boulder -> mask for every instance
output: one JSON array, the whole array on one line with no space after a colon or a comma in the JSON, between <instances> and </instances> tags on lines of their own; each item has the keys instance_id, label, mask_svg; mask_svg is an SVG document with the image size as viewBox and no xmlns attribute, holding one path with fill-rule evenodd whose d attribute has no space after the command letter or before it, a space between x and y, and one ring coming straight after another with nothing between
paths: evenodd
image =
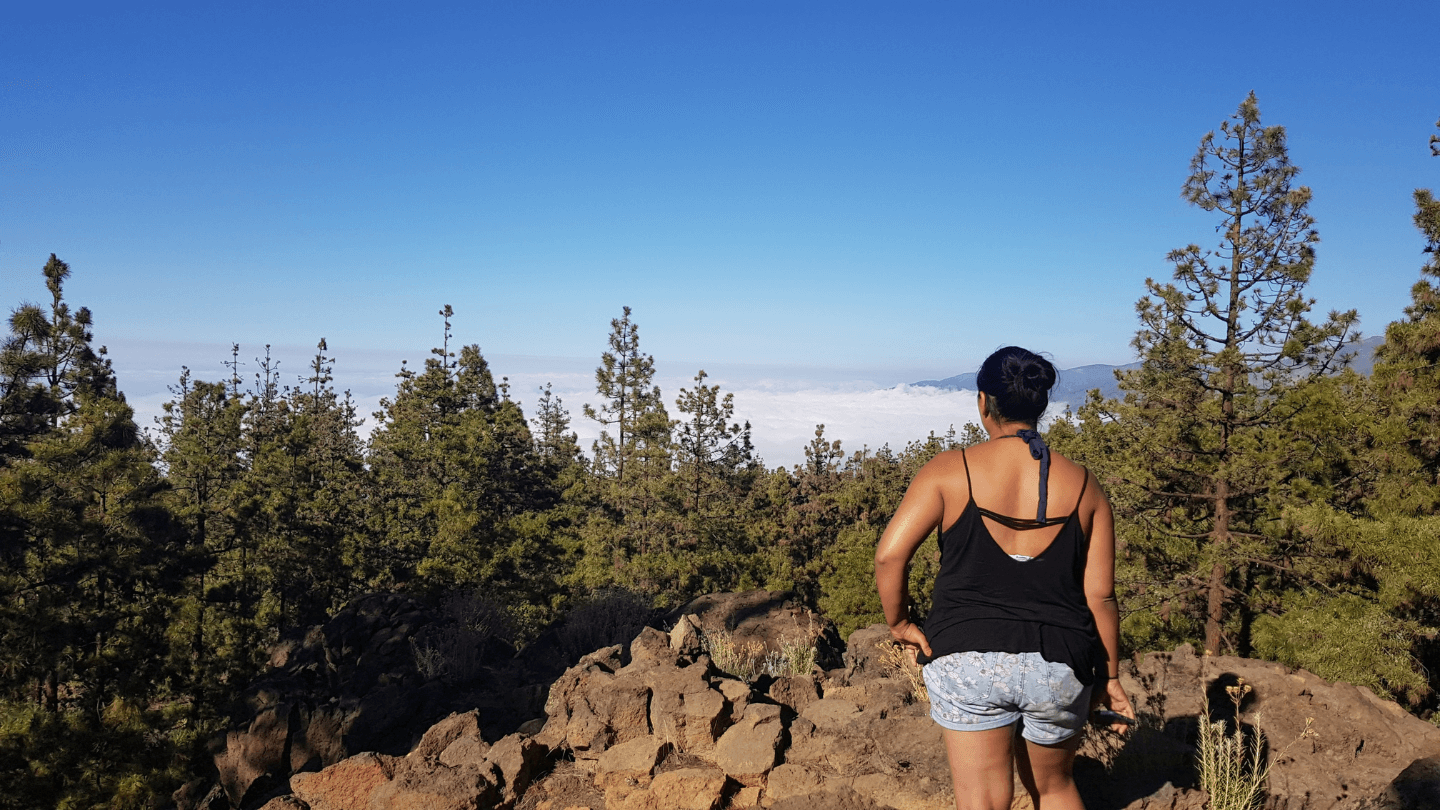
<instances>
[{"instance_id":1,"label":"boulder","mask_svg":"<svg viewBox=\"0 0 1440 810\"><path fill-rule=\"evenodd\" d=\"M394 771L393 758L371 753L362 753L320 771L296 774L290 779L291 792L312 810L351 810L369 807L372 794L379 788L389 782Z\"/></svg>"},{"instance_id":2,"label":"boulder","mask_svg":"<svg viewBox=\"0 0 1440 810\"><path fill-rule=\"evenodd\" d=\"M473 710L468 712L452 714L434 725L426 731L419 742L409 753L408 757L431 758L437 757L459 739L470 738L479 741L481 736L477 712Z\"/></svg>"},{"instance_id":3,"label":"boulder","mask_svg":"<svg viewBox=\"0 0 1440 810\"><path fill-rule=\"evenodd\" d=\"M809 704L799 715L812 722L818 730L833 732L845 732L851 724L860 719L860 707L854 702L837 697L828 697Z\"/></svg>"},{"instance_id":4,"label":"boulder","mask_svg":"<svg viewBox=\"0 0 1440 810\"><path fill-rule=\"evenodd\" d=\"M710 685L708 659L682 667L652 668L639 673L650 685L649 724L655 734L673 745L680 751L707 757L730 718L730 706L724 695Z\"/></svg>"},{"instance_id":5,"label":"boulder","mask_svg":"<svg viewBox=\"0 0 1440 810\"><path fill-rule=\"evenodd\" d=\"M824 780L814 772L800 765L787 763L776 766L770 773L763 793L767 801L776 801L798 796L808 796L821 792L824 787Z\"/></svg>"},{"instance_id":6,"label":"boulder","mask_svg":"<svg viewBox=\"0 0 1440 810\"><path fill-rule=\"evenodd\" d=\"M366 810L471 810L494 807L500 802L494 769L471 764L454 767L440 765L429 759L407 757L396 761L391 780L378 787L371 793Z\"/></svg>"},{"instance_id":7,"label":"boulder","mask_svg":"<svg viewBox=\"0 0 1440 810\"><path fill-rule=\"evenodd\" d=\"M798 713L811 703L820 699L821 696L817 679L812 675L796 675L778 678L771 684L767 694L774 701L789 708Z\"/></svg>"},{"instance_id":8,"label":"boulder","mask_svg":"<svg viewBox=\"0 0 1440 810\"><path fill-rule=\"evenodd\" d=\"M486 761L500 776L505 801L513 803L519 799L545 764L549 750L531 737L517 733L505 736L490 749Z\"/></svg>"},{"instance_id":9,"label":"boulder","mask_svg":"<svg viewBox=\"0 0 1440 810\"><path fill-rule=\"evenodd\" d=\"M568 749L580 763L593 770L595 758L619 738L631 739L648 733L648 729L636 729L639 704L646 697L637 691L632 693L633 700L622 699L628 688L623 682L617 686L616 673L621 670L626 647L615 645L584 656L575 666L568 669L551 685L545 704L546 723L534 740L549 749ZM610 698L602 697L614 685L619 697ZM647 705L644 710L646 726L649 722ZM609 716L611 712L618 712L617 716Z\"/></svg>"},{"instance_id":10,"label":"boulder","mask_svg":"<svg viewBox=\"0 0 1440 810\"><path fill-rule=\"evenodd\" d=\"M704 652L704 647L700 634L700 628L694 618L688 615L682 615L675 622L669 636L670 649L678 655L692 660Z\"/></svg>"},{"instance_id":11,"label":"boulder","mask_svg":"<svg viewBox=\"0 0 1440 810\"><path fill-rule=\"evenodd\" d=\"M490 752L490 746L477 735L472 736L468 735L455 740L442 751L438 757L439 762L448 767L459 767L463 765L480 765L486 761Z\"/></svg>"},{"instance_id":12,"label":"boulder","mask_svg":"<svg viewBox=\"0 0 1440 810\"><path fill-rule=\"evenodd\" d=\"M670 665L676 662L677 654L671 649L669 636L653 627L644 627L630 644L629 648L631 665L645 666Z\"/></svg>"},{"instance_id":13,"label":"boulder","mask_svg":"<svg viewBox=\"0 0 1440 810\"><path fill-rule=\"evenodd\" d=\"M265 804L261 806L260 810L311 810L307 804L299 799L292 795L286 795L269 800Z\"/></svg>"},{"instance_id":14,"label":"boulder","mask_svg":"<svg viewBox=\"0 0 1440 810\"><path fill-rule=\"evenodd\" d=\"M890 644L894 640L887 625L878 623L853 631L847 641L843 659L847 672L852 675L859 674L871 677L880 677L888 671L882 659L882 644Z\"/></svg>"},{"instance_id":15,"label":"boulder","mask_svg":"<svg viewBox=\"0 0 1440 810\"><path fill-rule=\"evenodd\" d=\"M648 785L655 768L670 749L670 743L656 736L649 735L614 746L600 755L596 765L595 786L606 791L616 785Z\"/></svg>"},{"instance_id":16,"label":"boulder","mask_svg":"<svg viewBox=\"0 0 1440 810\"><path fill-rule=\"evenodd\" d=\"M1382 795L1409 764L1440 753L1440 728L1411 716L1395 703L1381 699L1367 689L1342 682L1329 682L1307 671L1291 669L1280 664L1227 656L1197 656L1188 644L1170 653L1151 653L1121 666L1121 680L1146 726L1188 748L1208 694L1212 712L1234 716L1224 689L1241 679L1252 688L1242 705L1241 722L1263 733L1273 760L1267 787L1271 810L1358 810ZM1165 774L1150 761L1147 775L1137 783L1119 776L1127 751L1122 749L1109 777L1098 783L1085 783L1077 763L1077 777L1087 802L1120 806L1150 795L1169 782L1177 789L1193 785L1193 772L1183 756L1173 771ZM1133 751L1136 759L1148 760L1144 751ZM1313 734L1306 734L1307 721Z\"/></svg>"},{"instance_id":17,"label":"boulder","mask_svg":"<svg viewBox=\"0 0 1440 810\"><path fill-rule=\"evenodd\" d=\"M1373 810L1432 810L1440 807L1440 756L1431 756L1415 760L1397 776L1373 805Z\"/></svg>"},{"instance_id":18,"label":"boulder","mask_svg":"<svg viewBox=\"0 0 1440 810\"><path fill-rule=\"evenodd\" d=\"M738 646L758 642L771 652L778 652L783 644L800 642L814 645L817 663L823 670L843 666L841 655L846 648L832 621L806 608L785 592L757 590L740 593L720 593L701 596L671 612L666 619L677 625L681 618L688 617L703 633L729 632Z\"/></svg>"},{"instance_id":19,"label":"boulder","mask_svg":"<svg viewBox=\"0 0 1440 810\"><path fill-rule=\"evenodd\" d=\"M715 749L715 762L729 777L745 786L762 786L765 776L776 763L783 730L781 722L781 708L777 705L752 703L746 709L743 717L723 734Z\"/></svg>"},{"instance_id":20,"label":"boulder","mask_svg":"<svg viewBox=\"0 0 1440 810\"><path fill-rule=\"evenodd\" d=\"M716 810L721 803L726 782L726 774L714 769L687 768L666 772L656 776L648 787L635 790L623 799L619 806L623 810Z\"/></svg>"}]
</instances>

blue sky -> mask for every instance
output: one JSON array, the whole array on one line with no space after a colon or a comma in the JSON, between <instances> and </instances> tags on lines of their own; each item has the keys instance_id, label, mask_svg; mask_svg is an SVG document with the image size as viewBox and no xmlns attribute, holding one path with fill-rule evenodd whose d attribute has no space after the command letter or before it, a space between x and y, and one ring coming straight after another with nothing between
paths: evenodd
<instances>
[{"instance_id":1,"label":"blue sky","mask_svg":"<svg viewBox=\"0 0 1440 810\"><path fill-rule=\"evenodd\" d=\"M645 346L682 381L702 366L737 391L786 379L794 389L879 386L971 370L992 348L1014 342L1048 352L1060 366L1127 362L1144 278L1169 276L1168 250L1214 241L1213 218L1181 202L1178 190L1198 141L1255 89L1267 124L1284 124L1323 239L1311 288L1319 310L1356 307L1369 334L1400 315L1421 262L1410 191L1440 185L1440 165L1424 146L1440 111L1432 42L1440 7L1424 2L1371 6L1277 3L1230 9L1178 4L504 3L29 4L8 10L0 34L0 297L9 305L43 294L38 271L52 251L73 265L70 300L91 306L132 398L157 397L181 358L211 377L232 340L252 352L267 341L295 355L324 335L339 359L367 357L377 370L401 355L418 361L439 336L438 307L454 304L457 339L480 344L499 370L527 383L598 358L612 317L633 306Z\"/></svg>"}]
</instances>

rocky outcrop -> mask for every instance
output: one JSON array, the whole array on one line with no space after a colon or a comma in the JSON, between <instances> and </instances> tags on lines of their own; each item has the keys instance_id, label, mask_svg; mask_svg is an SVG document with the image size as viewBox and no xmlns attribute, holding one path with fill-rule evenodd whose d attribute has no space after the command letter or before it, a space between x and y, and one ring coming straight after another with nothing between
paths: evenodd
<instances>
[{"instance_id":1,"label":"rocky outcrop","mask_svg":"<svg viewBox=\"0 0 1440 810\"><path fill-rule=\"evenodd\" d=\"M1367 689L1342 682L1332 683L1304 670L1293 670L1276 663L1224 656L1197 656L1188 644L1171 653L1151 653L1122 667L1122 682L1141 716L1142 724L1127 745L1112 758L1108 775L1089 762L1087 806L1168 806L1154 796L1168 783L1173 787L1194 785L1193 750L1199 717L1210 707L1210 717L1234 722L1235 711L1225 688L1243 680L1250 688L1241 707L1240 720L1244 728L1262 733L1273 763L1268 783L1269 810L1358 810L1374 805L1409 766L1440 753L1440 728L1413 717L1395 703L1381 699ZM1304 734L1309 722L1312 734Z\"/></svg>"},{"instance_id":2,"label":"rocky outcrop","mask_svg":"<svg viewBox=\"0 0 1440 810\"><path fill-rule=\"evenodd\" d=\"M631 641L591 652L543 685L527 685L495 675L478 696L460 691L460 710L437 716L430 682L409 676L370 677L370 695L398 685L423 697L396 698L393 705L412 707L412 716L389 723L391 738L358 752L355 716L294 701L308 713L262 712L220 752L234 800L188 785L189 795L208 797L196 807L281 810L397 810L413 808L519 810L628 810L827 807L854 810L949 810L954 803L942 735L908 682L880 653L890 636L882 625L858 630L842 648L828 624L771 592L712 596L690 604L697 612L674 616L667 632L646 626ZM1262 734L1274 763L1269 783L1268 810L1407 810L1440 807L1440 730L1362 689L1270 663L1223 657L1200 658L1183 646L1172 653L1150 654L1122 666L1122 680L1141 714L1141 724L1123 738L1104 732L1090 732L1077 759L1076 777L1089 810L1202 810L1207 798L1195 785L1194 745L1208 690L1212 716L1223 719L1225 688L1241 679L1251 688L1238 719L1247 732ZM771 649L796 642L786 634L802 626L829 649L812 672L744 681L719 670L704 650L703 635L722 631ZM350 630L325 637L326 666L384 669L383 656L344 653L375 642L381 649L407 619L404 609L364 631L363 615L345 619ZM286 665L328 673L302 645L290 651ZM544 694L527 713L501 704ZM371 639L350 649L342 640L369 631ZM1030 807L1017 784L1015 809Z\"/></svg>"},{"instance_id":3,"label":"rocky outcrop","mask_svg":"<svg viewBox=\"0 0 1440 810\"><path fill-rule=\"evenodd\" d=\"M671 612L666 618L668 624L678 627L684 619L702 633L728 632L737 645L757 643L770 652L778 652L785 643L813 644L816 654L816 664L822 671L841 667L845 645L832 621L805 607L785 592L757 590L748 592L711 594L699 597Z\"/></svg>"}]
</instances>

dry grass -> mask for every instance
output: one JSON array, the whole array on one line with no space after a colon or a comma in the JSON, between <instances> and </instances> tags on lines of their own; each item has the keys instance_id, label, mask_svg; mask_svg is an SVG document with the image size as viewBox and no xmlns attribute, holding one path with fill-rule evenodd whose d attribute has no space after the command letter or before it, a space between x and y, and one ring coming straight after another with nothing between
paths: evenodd
<instances>
[{"instance_id":1,"label":"dry grass","mask_svg":"<svg viewBox=\"0 0 1440 810\"><path fill-rule=\"evenodd\" d=\"M1200 717L1197 751L1201 786L1209 796L1208 810L1260 810L1264 805L1264 787L1272 762L1297 742L1308 737L1318 736L1311 727L1312 719L1307 717L1304 731L1271 759L1265 756L1265 738L1258 725L1258 714L1248 733L1242 721L1241 702L1252 689L1242 678L1235 685L1224 687L1234 706L1233 730L1224 720L1212 721L1208 700L1205 714Z\"/></svg>"},{"instance_id":2,"label":"dry grass","mask_svg":"<svg viewBox=\"0 0 1440 810\"><path fill-rule=\"evenodd\" d=\"M928 690L924 683L921 666L915 661L914 653L906 650L900 643L892 641L883 641L877 643L881 661L888 676L908 683L911 699L921 702L929 702Z\"/></svg>"},{"instance_id":3,"label":"dry grass","mask_svg":"<svg viewBox=\"0 0 1440 810\"><path fill-rule=\"evenodd\" d=\"M751 683L761 676L784 677L810 674L815 664L814 638L797 638L790 641L781 641L777 651L768 651L761 641L738 643L728 630L701 634L702 643L717 669Z\"/></svg>"}]
</instances>

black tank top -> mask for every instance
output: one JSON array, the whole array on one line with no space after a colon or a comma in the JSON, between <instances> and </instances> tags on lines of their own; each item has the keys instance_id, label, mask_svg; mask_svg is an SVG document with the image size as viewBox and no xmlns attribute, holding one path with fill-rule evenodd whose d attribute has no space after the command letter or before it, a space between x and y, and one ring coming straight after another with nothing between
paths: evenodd
<instances>
[{"instance_id":1,"label":"black tank top","mask_svg":"<svg viewBox=\"0 0 1440 810\"><path fill-rule=\"evenodd\" d=\"M1047 662L1067 664L1083 684L1092 684L1107 659L1082 587L1089 540L1081 526L1078 512L1089 477L1088 471L1075 507L1069 515L1040 521L1010 517L979 508L974 499L971 485L968 503L957 521L940 535L940 569L935 584L932 607L923 628L934 655L918 657L921 663L956 652L1038 652ZM1015 560L998 545L983 522L982 515L1020 532L1063 523L1058 535L1041 553L1026 561ZM968 459L962 455L969 478Z\"/></svg>"}]
</instances>

